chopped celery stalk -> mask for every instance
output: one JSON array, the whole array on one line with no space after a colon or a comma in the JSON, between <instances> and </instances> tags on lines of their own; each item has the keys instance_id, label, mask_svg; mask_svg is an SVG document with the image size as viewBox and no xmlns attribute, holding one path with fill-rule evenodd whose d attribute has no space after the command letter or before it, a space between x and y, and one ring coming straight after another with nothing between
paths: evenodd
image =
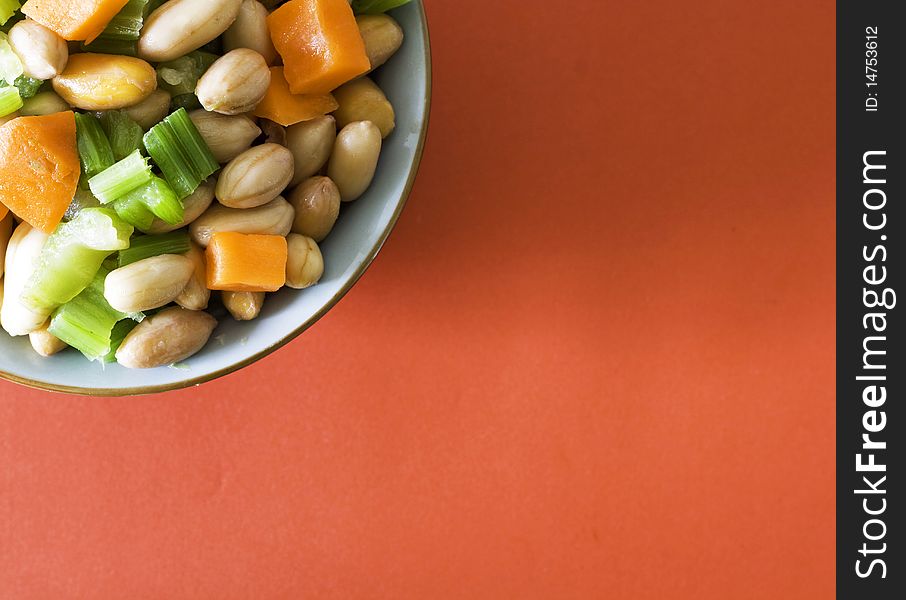
<instances>
[{"instance_id":1,"label":"chopped celery stalk","mask_svg":"<svg viewBox=\"0 0 906 600\"><path fill-rule=\"evenodd\" d=\"M220 168L214 157L185 110L181 108L164 119L145 134L144 143L146 149L163 173L164 177L176 193L179 199L185 198L194 192L201 183Z\"/></svg>"},{"instance_id":2,"label":"chopped celery stalk","mask_svg":"<svg viewBox=\"0 0 906 600\"><path fill-rule=\"evenodd\" d=\"M0 87L13 86L19 91L19 94L22 99L27 99L32 97L37 94L44 82L40 80L29 77L23 74L18 77L12 82L8 82L0 77Z\"/></svg>"},{"instance_id":3,"label":"chopped celery stalk","mask_svg":"<svg viewBox=\"0 0 906 600\"><path fill-rule=\"evenodd\" d=\"M101 124L110 142L115 160L121 160L135 151L143 148L142 143L143 129L123 111L115 110L105 112L101 117Z\"/></svg>"},{"instance_id":4,"label":"chopped celery stalk","mask_svg":"<svg viewBox=\"0 0 906 600\"><path fill-rule=\"evenodd\" d=\"M134 237L129 248L119 252L119 260L118 265L122 267L144 259L165 254L185 254L190 250L190 244L188 234L183 230L164 234L139 236Z\"/></svg>"},{"instance_id":5,"label":"chopped celery stalk","mask_svg":"<svg viewBox=\"0 0 906 600\"><path fill-rule=\"evenodd\" d=\"M110 335L109 352L103 358L103 362L108 363L116 362L115 354L127 335L140 323L131 319L125 319L116 323L113 328Z\"/></svg>"},{"instance_id":6,"label":"chopped celery stalk","mask_svg":"<svg viewBox=\"0 0 906 600\"><path fill-rule=\"evenodd\" d=\"M27 306L43 310L53 310L71 300L89 285L105 259L113 252L127 248L134 229L123 221L110 208L85 208L71 221L61 224L47 240L41 252L36 269L22 293L22 301Z\"/></svg>"},{"instance_id":7,"label":"chopped celery stalk","mask_svg":"<svg viewBox=\"0 0 906 600\"><path fill-rule=\"evenodd\" d=\"M143 204L157 217L171 225L179 224L183 219L184 215L183 203L176 197L175 192L167 182L159 177L153 176L149 183L132 191L124 196L120 201L139 201Z\"/></svg>"},{"instance_id":8,"label":"chopped celery stalk","mask_svg":"<svg viewBox=\"0 0 906 600\"><path fill-rule=\"evenodd\" d=\"M75 117L77 133L77 145L83 174L89 178L93 177L112 166L116 160L109 142L97 118L93 115L85 113L76 113Z\"/></svg>"},{"instance_id":9,"label":"chopped celery stalk","mask_svg":"<svg viewBox=\"0 0 906 600\"><path fill-rule=\"evenodd\" d=\"M44 81L27 76L23 74L16 79L12 84L19 90L20 96L24 99L30 98L36 95L44 83Z\"/></svg>"},{"instance_id":10,"label":"chopped celery stalk","mask_svg":"<svg viewBox=\"0 0 906 600\"><path fill-rule=\"evenodd\" d=\"M4 117L20 109L24 104L17 88L13 87L4 87L0 89L0 117Z\"/></svg>"},{"instance_id":11,"label":"chopped celery stalk","mask_svg":"<svg viewBox=\"0 0 906 600\"><path fill-rule=\"evenodd\" d=\"M140 151L136 150L131 154L100 173L89 179L89 187L93 193L104 205L123 196L129 192L149 182L153 178L147 158L142 157Z\"/></svg>"},{"instance_id":12,"label":"chopped celery stalk","mask_svg":"<svg viewBox=\"0 0 906 600\"><path fill-rule=\"evenodd\" d=\"M0 79L9 82L15 81L24 71L21 61L12 49L11 45L9 44L8 37L5 33L0 32Z\"/></svg>"},{"instance_id":13,"label":"chopped celery stalk","mask_svg":"<svg viewBox=\"0 0 906 600\"><path fill-rule=\"evenodd\" d=\"M85 189L77 188L76 192L71 202L64 215L64 221L70 221L76 217L78 213L87 208L95 208L101 206L100 202L93 196L89 190Z\"/></svg>"},{"instance_id":14,"label":"chopped celery stalk","mask_svg":"<svg viewBox=\"0 0 906 600\"><path fill-rule=\"evenodd\" d=\"M105 357L109 354L114 333L119 336L118 345L128 332L122 333L126 326L115 332L117 323L127 318L139 322L145 317L140 313L126 314L113 309L104 297L104 282L111 269L105 264L100 267L88 286L73 299L56 310L52 316L48 331L61 340L80 351L90 360L97 360Z\"/></svg>"},{"instance_id":15,"label":"chopped celery stalk","mask_svg":"<svg viewBox=\"0 0 906 600\"><path fill-rule=\"evenodd\" d=\"M100 37L136 41L139 39L141 30L143 25L144 12L149 0L129 0L119 13L113 17L102 33Z\"/></svg>"},{"instance_id":16,"label":"chopped celery stalk","mask_svg":"<svg viewBox=\"0 0 906 600\"><path fill-rule=\"evenodd\" d=\"M143 231L148 230L152 225L156 217L145 204L140 197L134 197L130 199L124 198L115 201L110 205L116 212L120 218L131 225L136 229Z\"/></svg>"},{"instance_id":17,"label":"chopped celery stalk","mask_svg":"<svg viewBox=\"0 0 906 600\"><path fill-rule=\"evenodd\" d=\"M150 0L130 0L119 13L115 15L101 34L89 44L82 43L82 48L90 52L95 52L132 55L136 55L136 43L139 38L145 14L145 10Z\"/></svg>"},{"instance_id":18,"label":"chopped celery stalk","mask_svg":"<svg viewBox=\"0 0 906 600\"><path fill-rule=\"evenodd\" d=\"M217 60L218 56L209 52L194 51L173 61L162 63L157 67L158 87L170 93L173 98L186 94L194 94L198 81L211 65Z\"/></svg>"},{"instance_id":19,"label":"chopped celery stalk","mask_svg":"<svg viewBox=\"0 0 906 600\"><path fill-rule=\"evenodd\" d=\"M147 206L156 217L171 225L175 225L181 223L184 218L184 206L181 200L177 198L175 191L172 188L165 180L155 176L142 191L143 198Z\"/></svg>"},{"instance_id":20,"label":"chopped celery stalk","mask_svg":"<svg viewBox=\"0 0 906 600\"><path fill-rule=\"evenodd\" d=\"M156 216L170 224L178 224L183 220L184 214L183 205L167 182L157 176L153 176L150 182L126 194L111 205L123 219L138 229L144 231L150 228Z\"/></svg>"},{"instance_id":21,"label":"chopped celery stalk","mask_svg":"<svg viewBox=\"0 0 906 600\"><path fill-rule=\"evenodd\" d=\"M21 6L21 2L18 0L0 0L0 25L4 25L15 13Z\"/></svg>"},{"instance_id":22,"label":"chopped celery stalk","mask_svg":"<svg viewBox=\"0 0 906 600\"><path fill-rule=\"evenodd\" d=\"M351 5L355 14L380 14L409 3L412 0L353 0Z\"/></svg>"}]
</instances>

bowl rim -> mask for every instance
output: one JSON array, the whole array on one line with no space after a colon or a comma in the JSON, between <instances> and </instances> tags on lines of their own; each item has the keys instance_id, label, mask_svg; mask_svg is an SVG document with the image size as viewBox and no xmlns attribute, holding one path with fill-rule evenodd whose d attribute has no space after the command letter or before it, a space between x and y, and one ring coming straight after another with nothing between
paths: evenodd
<instances>
[{"instance_id":1,"label":"bowl rim","mask_svg":"<svg viewBox=\"0 0 906 600\"><path fill-rule=\"evenodd\" d=\"M29 388L50 392L99 397L124 397L155 394L198 386L238 371L264 358L288 344L317 322L343 298L365 273L380 252L403 212L415 183L426 143L432 98L432 60L428 21L423 2L414 2L419 12L424 43L426 91L424 102L424 119L413 159L404 188L393 215L362 263L348 280L325 305L301 325L288 333L273 344L251 356L208 374L174 383L126 388L88 388L53 384L22 377L0 370L0 378Z\"/></svg>"}]
</instances>

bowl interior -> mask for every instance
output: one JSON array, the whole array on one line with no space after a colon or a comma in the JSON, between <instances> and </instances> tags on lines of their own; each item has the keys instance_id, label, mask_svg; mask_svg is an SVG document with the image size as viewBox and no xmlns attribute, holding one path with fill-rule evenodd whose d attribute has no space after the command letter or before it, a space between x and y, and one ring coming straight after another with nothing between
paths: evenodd
<instances>
[{"instance_id":1,"label":"bowl interior","mask_svg":"<svg viewBox=\"0 0 906 600\"><path fill-rule=\"evenodd\" d=\"M0 376L22 384L55 391L110 395L150 393L199 384L247 365L285 344L312 324L340 299L361 275L376 255L399 216L415 177L426 131L430 90L430 60L426 23L421 1L417 0L392 12L405 30L406 39L400 51L375 74L375 79L395 107L397 129L385 140L374 182L366 194L354 203L344 206L334 230L321 246L325 261L325 275L317 286L301 291L286 289L269 296L259 319L245 323L234 322L215 301L211 310L221 321L206 349L179 365L148 370L129 370L114 364L89 363L77 352L70 349L50 358L41 358L32 351L27 338L11 338L0 330Z\"/></svg>"}]
</instances>

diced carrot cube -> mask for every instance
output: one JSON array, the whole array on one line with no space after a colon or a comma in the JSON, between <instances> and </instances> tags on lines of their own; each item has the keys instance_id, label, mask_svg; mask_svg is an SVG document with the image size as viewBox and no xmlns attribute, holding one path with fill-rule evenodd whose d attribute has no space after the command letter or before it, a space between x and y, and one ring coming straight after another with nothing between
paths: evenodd
<instances>
[{"instance_id":1,"label":"diced carrot cube","mask_svg":"<svg viewBox=\"0 0 906 600\"><path fill-rule=\"evenodd\" d=\"M54 31L66 40L91 42L102 33L115 15L127 4L129 0L29 0L22 8L22 12L35 21Z\"/></svg>"},{"instance_id":2,"label":"diced carrot cube","mask_svg":"<svg viewBox=\"0 0 906 600\"><path fill-rule=\"evenodd\" d=\"M340 106L331 94L315 94L295 95L290 92L289 86L285 78L283 67L272 67L271 72L271 82L265 96L252 113L256 116L268 119L286 127L304 121L313 119L335 111Z\"/></svg>"},{"instance_id":3,"label":"diced carrot cube","mask_svg":"<svg viewBox=\"0 0 906 600\"><path fill-rule=\"evenodd\" d=\"M20 117L0 126L0 202L25 222L47 233L51 233L61 221L75 194L80 174L80 166L77 148L74 112L69 111L43 116L32 116Z\"/></svg>"},{"instance_id":4,"label":"diced carrot cube","mask_svg":"<svg viewBox=\"0 0 906 600\"><path fill-rule=\"evenodd\" d=\"M292 94L326 94L350 80L369 71L370 63L353 13L347 0L292 0L284 4L269 15L268 24L274 46L283 59L286 77Z\"/></svg>"},{"instance_id":5,"label":"diced carrot cube","mask_svg":"<svg viewBox=\"0 0 906 600\"><path fill-rule=\"evenodd\" d=\"M287 240L283 236L248 234L230 232L218 232L213 235L206 250L207 276L207 287L212 290L244 292L271 292L279 290L285 284L288 249Z\"/></svg>"}]
</instances>

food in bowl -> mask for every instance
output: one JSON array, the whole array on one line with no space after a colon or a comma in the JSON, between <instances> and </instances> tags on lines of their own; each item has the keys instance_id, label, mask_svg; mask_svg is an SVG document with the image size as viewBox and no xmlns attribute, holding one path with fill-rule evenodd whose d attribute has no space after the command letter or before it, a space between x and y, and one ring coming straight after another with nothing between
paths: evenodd
<instances>
[{"instance_id":1,"label":"food in bowl","mask_svg":"<svg viewBox=\"0 0 906 600\"><path fill-rule=\"evenodd\" d=\"M255 320L269 294L285 287L304 289L317 284L325 268L319 246L338 220L341 205L361 197L374 177L383 141L394 129L394 108L368 74L385 63L403 43L403 30L385 11L405 3L401 0L295 0L263 3L256 0L96 0L90 3L59 0L30 0L24 4L0 0L0 232L0 324L10 336L28 336L36 353L47 357L71 346L91 360L118 362L127 368L152 368L181 362L205 346L218 322L207 310L214 291L235 320Z\"/></svg>"}]
</instances>

